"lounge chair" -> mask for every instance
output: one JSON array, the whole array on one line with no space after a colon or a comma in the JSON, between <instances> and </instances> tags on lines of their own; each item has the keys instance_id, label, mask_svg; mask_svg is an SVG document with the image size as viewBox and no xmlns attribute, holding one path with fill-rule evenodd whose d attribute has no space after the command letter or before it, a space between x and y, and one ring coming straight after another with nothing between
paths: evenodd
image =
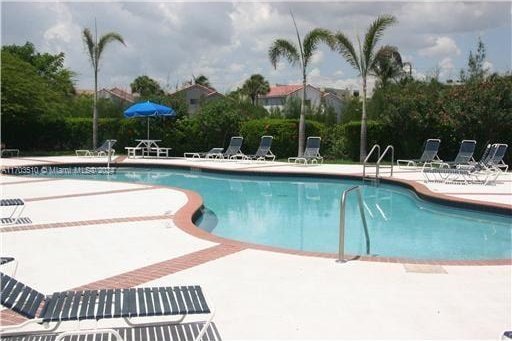
<instances>
[{"instance_id":1,"label":"lounge chair","mask_svg":"<svg viewBox=\"0 0 512 341\"><path fill-rule=\"evenodd\" d=\"M2 341L108 341L106 340L115 341L119 340L124 341L140 341L144 340L165 341L192 340L196 338L202 327L201 322L190 322L192 323L171 324L165 323L139 327L115 327L104 332L106 333L101 333L97 330L85 330L78 335L80 333L74 332L68 333L64 332L60 333L43 333L34 335L6 336L2 336ZM203 337L203 340L216 341L222 339L213 321ZM109 334L112 336L110 339Z\"/></svg>"},{"instance_id":2,"label":"lounge chair","mask_svg":"<svg viewBox=\"0 0 512 341\"><path fill-rule=\"evenodd\" d=\"M43 325L47 331L55 331L62 321L97 320L115 318L124 318L129 326L145 325L141 322L135 323L132 318L155 316L183 316L178 322L182 322L185 317L190 314L210 314L209 318L205 323L196 339L201 339L214 317L214 312L208 304L201 288L197 286L164 287L117 289L88 290L57 292L50 296L46 296L5 274L0 272L1 292L1 304L6 307L27 318L26 322L13 326L5 326L0 330L0 334L4 337L6 331L18 329L32 323ZM85 333L92 334L98 333L115 332L111 329L100 329L98 330L83 330L75 331L77 335ZM57 324L50 330L48 324L53 322ZM40 330L30 333L42 333Z\"/></svg>"},{"instance_id":3,"label":"lounge chair","mask_svg":"<svg viewBox=\"0 0 512 341\"><path fill-rule=\"evenodd\" d=\"M224 157L222 156L223 152L223 148L213 148L206 152L188 152L184 153L184 157L188 159L218 159Z\"/></svg>"},{"instance_id":4,"label":"lounge chair","mask_svg":"<svg viewBox=\"0 0 512 341\"><path fill-rule=\"evenodd\" d=\"M81 157L79 156L85 157L102 156L106 156L108 155L109 147L111 152L111 156L115 156L115 149L112 148L118 140L105 140L105 142L99 147L95 149L91 150L80 149L75 151L76 156ZM109 144L110 141L110 145Z\"/></svg>"},{"instance_id":5,"label":"lounge chair","mask_svg":"<svg viewBox=\"0 0 512 341\"><path fill-rule=\"evenodd\" d=\"M241 152L241 148L243 143L243 137L237 136L231 138L229 146L226 149L222 155L222 158L227 159L236 159L240 158L243 159L245 155Z\"/></svg>"},{"instance_id":6,"label":"lounge chair","mask_svg":"<svg viewBox=\"0 0 512 341\"><path fill-rule=\"evenodd\" d=\"M306 146L302 157L289 157L287 162L300 163L306 165L308 162L312 164L318 164L318 162L323 163L323 157L319 154L320 149L321 137L308 137L306 142Z\"/></svg>"},{"instance_id":7,"label":"lounge chair","mask_svg":"<svg viewBox=\"0 0 512 341\"><path fill-rule=\"evenodd\" d=\"M506 144L494 144L492 145L488 145L481 158L478 163L471 163L468 165L459 165L454 169L441 168L423 169L423 174L427 182L458 183L466 184L475 183L480 183L485 185L489 183L495 183L497 179L503 172L502 168L506 171L508 167L507 165L503 163L503 158L508 147Z\"/></svg>"},{"instance_id":8,"label":"lounge chair","mask_svg":"<svg viewBox=\"0 0 512 341\"><path fill-rule=\"evenodd\" d=\"M15 276L17 271L18 265L18 261L13 257L4 256L0 257L0 266L2 266L6 264L11 264L13 269L12 270L11 276ZM3 271L5 271L4 269Z\"/></svg>"},{"instance_id":9,"label":"lounge chair","mask_svg":"<svg viewBox=\"0 0 512 341\"><path fill-rule=\"evenodd\" d=\"M3 158L9 156L14 156L19 157L19 149L9 148L4 148L6 147L5 143L0 143L0 157Z\"/></svg>"},{"instance_id":10,"label":"lounge chair","mask_svg":"<svg viewBox=\"0 0 512 341\"><path fill-rule=\"evenodd\" d=\"M437 155L441 141L440 139L427 139L424 145L424 151L419 159L409 160L401 159L397 160L397 167L403 167L404 165L408 167L417 167L421 166L423 170L427 165L432 166L432 163L435 162L439 163L443 161Z\"/></svg>"},{"instance_id":11,"label":"lounge chair","mask_svg":"<svg viewBox=\"0 0 512 341\"><path fill-rule=\"evenodd\" d=\"M505 144L496 144L496 149L495 153L491 156L489 161L487 164L488 167L493 167L497 169L499 169L505 172L509 171L508 170L508 165L504 163L504 158L509 145Z\"/></svg>"},{"instance_id":12,"label":"lounge chair","mask_svg":"<svg viewBox=\"0 0 512 341\"><path fill-rule=\"evenodd\" d=\"M474 152L476 145L476 140L462 140L458 153L453 161L445 161L439 163L440 167L455 168L461 165L467 165L471 163L475 163L476 162L473 157Z\"/></svg>"},{"instance_id":13,"label":"lounge chair","mask_svg":"<svg viewBox=\"0 0 512 341\"><path fill-rule=\"evenodd\" d=\"M13 199L0 199L0 207L4 207L12 210L8 216L9 217L4 217L0 218L1 225L9 225L23 223L31 223L30 219L26 218L22 218L21 215L25 208L25 204L23 200L18 198Z\"/></svg>"},{"instance_id":14,"label":"lounge chair","mask_svg":"<svg viewBox=\"0 0 512 341\"><path fill-rule=\"evenodd\" d=\"M260 142L260 144L255 154L249 155L245 155L244 159L249 160L257 160L265 161L268 159L272 161L276 160L275 159L275 156L270 149L272 144L273 138L273 136L262 136Z\"/></svg>"}]
</instances>

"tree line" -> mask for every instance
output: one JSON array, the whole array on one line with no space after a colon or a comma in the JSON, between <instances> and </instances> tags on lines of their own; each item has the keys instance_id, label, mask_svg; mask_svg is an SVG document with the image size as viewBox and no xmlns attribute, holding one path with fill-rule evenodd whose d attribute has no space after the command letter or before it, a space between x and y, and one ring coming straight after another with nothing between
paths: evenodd
<instances>
[{"instance_id":1,"label":"tree line","mask_svg":"<svg viewBox=\"0 0 512 341\"><path fill-rule=\"evenodd\" d=\"M393 131L401 131L405 141L396 140L391 136L385 138L399 145L398 152L411 153L424 135L432 137L441 135L450 140L449 149L454 149L458 138L474 138L507 143L510 138L503 132L511 126L510 75L490 74L485 67L485 47L482 41L478 41L477 50L470 52L467 69L461 70L459 83L450 85L443 84L436 79L416 80L404 71L401 56L397 48L389 45L377 46L385 29L397 22L393 16L380 16L370 25L362 40L358 37L354 45L343 32L332 32L322 29L314 29L301 38L295 25L298 43L278 38L270 45L268 54L271 64L276 68L280 59L286 59L291 65L300 66L303 84L307 84L307 68L320 43L324 43L339 54L357 70L362 80L363 94L347 103L343 112L341 125L337 125L331 113L320 115L312 108L305 105L303 100L289 100L282 111L269 113L258 104L258 97L269 92L270 86L262 75L254 74L238 89L229 93L216 104L204 105L194 118L187 117L187 102L178 95L168 95L156 81L144 75L136 78L130 85L132 92L138 92L143 100L152 100L173 107L178 114L167 127L180 127L191 133L208 130L205 124L219 125L216 129L226 134L245 121L267 119L297 119L297 127L292 128L289 122L279 126L278 130L297 128L297 153L301 153L307 128L306 119L318 121L326 127L316 131L324 135L329 157L359 159L365 155L367 142L375 142L376 127L384 126ZM126 105L96 98L97 91L92 95L77 95L73 85L75 74L64 67L64 54L39 53L32 44L28 42L23 46L11 45L2 47L2 135L4 141L12 135L8 130L11 126L21 127L28 121L40 121L50 117L90 117L92 112L92 130L93 140L104 134L97 131L98 116L121 120ZM96 81L102 51L112 42L124 43L123 37L111 31L97 40L86 28L83 33ZM221 116L226 109L229 115L239 115L235 123L225 123L230 128L222 127L222 122L215 124L213 118ZM377 77L377 87L372 97L367 99L365 85L369 76ZM190 83L212 87L206 75L192 76ZM347 133L353 139L354 126L361 130L357 135L359 155L355 157L353 141L347 142ZM372 122L372 131L368 137L367 120ZM133 132L137 124L118 133ZM467 126L469 121L481 128ZM261 123L247 126L262 127ZM85 141L80 141L80 145L87 146ZM204 141L204 146L214 142ZM382 139L386 135L378 133Z\"/></svg>"}]
</instances>

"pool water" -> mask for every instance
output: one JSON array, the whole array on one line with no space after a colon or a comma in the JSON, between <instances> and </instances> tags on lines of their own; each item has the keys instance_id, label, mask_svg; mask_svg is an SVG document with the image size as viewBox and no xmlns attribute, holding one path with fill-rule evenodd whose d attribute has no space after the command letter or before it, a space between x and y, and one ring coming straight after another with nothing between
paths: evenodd
<instances>
[{"instance_id":1,"label":"pool water","mask_svg":"<svg viewBox=\"0 0 512 341\"><path fill-rule=\"evenodd\" d=\"M339 232L340 198L342 192L352 186L361 185L360 181L284 176L263 176L223 174L198 170L164 169L119 168L114 175L64 175L68 177L154 184L176 187L196 191L203 197L206 213L195 223L200 227L216 235L236 240L277 247L306 251L336 253L338 249ZM479 260L512 258L511 236L512 232L512 221L510 216L460 209L428 202L420 199L411 191L401 187L383 184L378 187L369 184L362 186L365 214L367 219L371 249L370 254L380 256L435 260ZM365 255L365 237L358 207L356 193L349 194L346 210L346 239L345 253L353 255Z\"/></svg>"}]
</instances>

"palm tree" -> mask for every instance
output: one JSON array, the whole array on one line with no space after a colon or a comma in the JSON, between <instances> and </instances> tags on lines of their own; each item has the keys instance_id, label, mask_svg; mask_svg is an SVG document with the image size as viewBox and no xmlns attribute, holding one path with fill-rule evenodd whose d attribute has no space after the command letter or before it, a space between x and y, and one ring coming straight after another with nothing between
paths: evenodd
<instances>
[{"instance_id":1,"label":"palm tree","mask_svg":"<svg viewBox=\"0 0 512 341\"><path fill-rule=\"evenodd\" d=\"M358 71L362 81L362 108L361 125L360 148L360 162L365 161L367 150L366 146L367 140L367 120L366 105L367 83L367 77L374 68L377 61L377 55L375 52L376 45L382 36L385 29L397 21L394 16L386 15L378 17L370 26L365 35L362 47L359 37L357 39L359 52L357 52L352 43L342 32L337 32L333 37L334 40L331 45L331 48L342 54L346 61Z\"/></svg>"},{"instance_id":2,"label":"palm tree","mask_svg":"<svg viewBox=\"0 0 512 341\"><path fill-rule=\"evenodd\" d=\"M390 81L398 81L405 73L403 69L405 64L402 62L402 58L398 50L395 46L386 45L380 48L376 55L376 61L372 70L372 74L374 74L378 79L378 83L381 87L385 87Z\"/></svg>"},{"instance_id":3,"label":"palm tree","mask_svg":"<svg viewBox=\"0 0 512 341\"><path fill-rule=\"evenodd\" d=\"M306 34L302 42L292 13L292 17L295 27L298 41L298 45L295 45L294 43L284 39L278 39L273 42L268 52L271 63L275 69L281 57L286 58L290 64L295 65L300 62L303 79L303 94L301 104L301 110L299 124L298 157L303 155L305 135L305 105L306 97L307 75L307 68L317 48L320 41L330 42L331 35L330 31L323 29L317 28Z\"/></svg>"},{"instance_id":4,"label":"palm tree","mask_svg":"<svg viewBox=\"0 0 512 341\"><path fill-rule=\"evenodd\" d=\"M211 88L211 85L208 78L205 76L201 74L197 77L193 76L194 85L195 84L201 85L206 87Z\"/></svg>"},{"instance_id":5,"label":"palm tree","mask_svg":"<svg viewBox=\"0 0 512 341\"><path fill-rule=\"evenodd\" d=\"M89 54L92 66L94 70L94 75L93 120L93 148L96 148L97 144L97 137L98 115L97 108L98 76L99 64L101 56L105 48L110 42L114 41L118 41L124 45L125 45L124 41L121 35L117 33L113 32L108 33L104 35L98 40L97 35L97 29L94 39L91 32L87 27L83 31L83 39L88 49Z\"/></svg>"},{"instance_id":6,"label":"palm tree","mask_svg":"<svg viewBox=\"0 0 512 341\"><path fill-rule=\"evenodd\" d=\"M255 105L257 101L259 95L265 95L270 91L270 87L268 81L266 81L262 75L258 74L253 74L250 78L246 80L242 87L242 92L250 97L253 105Z\"/></svg>"}]
</instances>

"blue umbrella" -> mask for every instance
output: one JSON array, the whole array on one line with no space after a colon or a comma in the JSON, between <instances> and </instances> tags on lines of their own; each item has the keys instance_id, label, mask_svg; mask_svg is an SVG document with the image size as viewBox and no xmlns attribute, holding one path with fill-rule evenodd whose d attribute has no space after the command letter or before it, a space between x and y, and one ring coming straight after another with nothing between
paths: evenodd
<instances>
[{"instance_id":1,"label":"blue umbrella","mask_svg":"<svg viewBox=\"0 0 512 341\"><path fill-rule=\"evenodd\" d=\"M124 116L128 118L139 117L147 117L147 138L149 141L149 118L157 116L175 116L176 112L172 108L162 105L158 104L148 101L134 104L124 111Z\"/></svg>"}]
</instances>

